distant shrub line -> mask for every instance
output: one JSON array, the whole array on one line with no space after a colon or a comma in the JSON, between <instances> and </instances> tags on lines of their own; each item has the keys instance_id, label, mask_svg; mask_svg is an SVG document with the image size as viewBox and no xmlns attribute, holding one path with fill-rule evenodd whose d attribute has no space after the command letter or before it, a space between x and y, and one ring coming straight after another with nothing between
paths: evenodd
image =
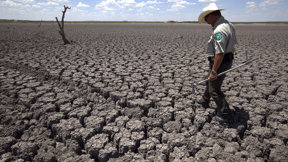
<instances>
[{"instance_id":1,"label":"distant shrub line","mask_svg":"<svg viewBox=\"0 0 288 162\"><path fill-rule=\"evenodd\" d=\"M65 21L65 23L198 23L198 21L178 21L171 20L167 21ZM0 19L0 23L42 23L57 23L54 21L40 21L34 20L22 20ZM231 23L238 24L252 24L256 23L263 24L288 24L288 20L287 22L283 21L274 21L276 22L270 21L272 22L233 22Z\"/></svg>"}]
</instances>

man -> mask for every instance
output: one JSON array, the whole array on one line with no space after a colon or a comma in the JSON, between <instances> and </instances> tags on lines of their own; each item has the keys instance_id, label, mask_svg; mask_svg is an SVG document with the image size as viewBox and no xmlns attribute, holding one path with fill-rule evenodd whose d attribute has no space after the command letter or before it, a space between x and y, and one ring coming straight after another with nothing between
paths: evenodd
<instances>
[{"instance_id":1,"label":"man","mask_svg":"<svg viewBox=\"0 0 288 162\"><path fill-rule=\"evenodd\" d=\"M209 76L210 80L206 84L206 88L204 94L201 99L198 100L198 103L202 105L205 109L209 107L210 100L211 96L215 102L217 106L217 114L225 118L231 114L231 111L227 102L224 94L221 90L221 86L226 75L218 76L216 75L231 68L232 64L233 56L234 51L235 53L236 36L234 26L226 20L222 16L220 11L225 9L218 9L215 3L211 3L204 8L198 19L200 24L205 21L212 26L213 31L211 36L208 42L207 54L209 62Z\"/></svg>"}]
</instances>

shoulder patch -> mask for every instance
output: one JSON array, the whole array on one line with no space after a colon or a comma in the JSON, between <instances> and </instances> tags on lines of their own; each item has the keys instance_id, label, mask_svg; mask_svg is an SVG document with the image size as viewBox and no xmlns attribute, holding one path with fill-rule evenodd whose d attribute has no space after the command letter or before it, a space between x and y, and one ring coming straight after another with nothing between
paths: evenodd
<instances>
[{"instance_id":1,"label":"shoulder patch","mask_svg":"<svg viewBox=\"0 0 288 162\"><path fill-rule=\"evenodd\" d=\"M217 33L214 35L214 39L217 40L221 40L222 38L222 34L221 33Z\"/></svg>"}]
</instances>

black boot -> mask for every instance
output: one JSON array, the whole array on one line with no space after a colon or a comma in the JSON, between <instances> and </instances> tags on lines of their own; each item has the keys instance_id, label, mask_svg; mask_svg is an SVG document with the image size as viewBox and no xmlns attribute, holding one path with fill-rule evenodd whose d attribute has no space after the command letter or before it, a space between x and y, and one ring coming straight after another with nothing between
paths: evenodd
<instances>
[{"instance_id":1,"label":"black boot","mask_svg":"<svg viewBox=\"0 0 288 162\"><path fill-rule=\"evenodd\" d=\"M202 98L201 99L197 99L196 101L199 105L200 104L205 108L209 108L209 105L210 101L207 101Z\"/></svg>"}]
</instances>

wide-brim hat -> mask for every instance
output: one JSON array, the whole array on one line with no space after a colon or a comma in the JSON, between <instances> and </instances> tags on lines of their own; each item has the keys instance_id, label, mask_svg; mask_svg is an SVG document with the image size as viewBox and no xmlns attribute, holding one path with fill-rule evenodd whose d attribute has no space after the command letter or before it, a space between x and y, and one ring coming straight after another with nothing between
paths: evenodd
<instances>
[{"instance_id":1,"label":"wide-brim hat","mask_svg":"<svg viewBox=\"0 0 288 162\"><path fill-rule=\"evenodd\" d=\"M205 17L209 14L215 11L220 11L224 10L224 8L220 9L219 9L215 3L210 3L210 4L203 8L202 12L198 18L198 22L201 23L205 22Z\"/></svg>"}]
</instances>

